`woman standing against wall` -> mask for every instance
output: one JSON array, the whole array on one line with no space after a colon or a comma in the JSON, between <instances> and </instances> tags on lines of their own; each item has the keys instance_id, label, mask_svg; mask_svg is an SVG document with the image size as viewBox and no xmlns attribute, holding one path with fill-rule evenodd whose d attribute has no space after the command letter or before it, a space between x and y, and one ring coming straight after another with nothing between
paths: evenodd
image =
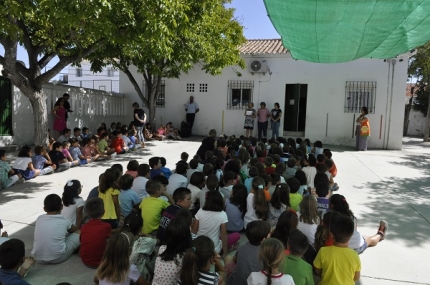
<instances>
[{"instance_id":1,"label":"woman standing against wall","mask_svg":"<svg viewBox=\"0 0 430 285\"><path fill-rule=\"evenodd\" d=\"M268 120L269 119L271 115L269 110L266 107L265 101L260 103L260 107L257 111L258 121L258 140L260 140L263 138L267 138L267 134Z\"/></svg>"},{"instance_id":2,"label":"woman standing against wall","mask_svg":"<svg viewBox=\"0 0 430 285\"><path fill-rule=\"evenodd\" d=\"M251 137L252 135L253 130L254 126L254 122L256 117L256 110L253 108L254 106L253 102L248 102L248 106L244 113L245 119L244 125L245 133L245 137Z\"/></svg>"},{"instance_id":3,"label":"woman standing against wall","mask_svg":"<svg viewBox=\"0 0 430 285\"><path fill-rule=\"evenodd\" d=\"M51 113L54 117L53 129L54 133L54 138L56 139L60 136L63 131L67 126L66 120L66 116L67 110L64 108L65 100L64 98L59 98L55 104L53 109Z\"/></svg>"},{"instance_id":4,"label":"woman standing against wall","mask_svg":"<svg viewBox=\"0 0 430 285\"><path fill-rule=\"evenodd\" d=\"M282 115L282 111L278 102L277 101L274 105L274 109L271 110L271 121L272 135L272 139L278 138L279 137L279 133L280 121Z\"/></svg>"},{"instance_id":5,"label":"woman standing against wall","mask_svg":"<svg viewBox=\"0 0 430 285\"><path fill-rule=\"evenodd\" d=\"M356 119L357 124L356 133L356 146L357 150L362 151L366 151L367 149L367 142L368 138L370 135L370 127L368 115L368 108L366 107L362 107L361 111L361 115Z\"/></svg>"}]
</instances>

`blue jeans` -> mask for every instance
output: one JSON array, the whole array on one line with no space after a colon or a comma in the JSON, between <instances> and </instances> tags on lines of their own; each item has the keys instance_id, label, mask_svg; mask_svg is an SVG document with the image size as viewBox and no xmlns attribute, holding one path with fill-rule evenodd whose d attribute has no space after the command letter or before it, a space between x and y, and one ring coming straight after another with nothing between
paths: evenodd
<instances>
[{"instance_id":1,"label":"blue jeans","mask_svg":"<svg viewBox=\"0 0 430 285\"><path fill-rule=\"evenodd\" d=\"M279 133L280 121L275 122L271 121L272 134L272 138L275 138L275 135L277 139L279 137Z\"/></svg>"}]
</instances>

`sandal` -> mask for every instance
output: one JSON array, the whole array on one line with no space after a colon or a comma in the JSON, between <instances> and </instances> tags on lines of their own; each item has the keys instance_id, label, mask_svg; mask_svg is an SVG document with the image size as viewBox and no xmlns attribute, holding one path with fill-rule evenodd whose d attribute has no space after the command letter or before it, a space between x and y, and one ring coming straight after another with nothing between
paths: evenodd
<instances>
[{"instance_id":1,"label":"sandal","mask_svg":"<svg viewBox=\"0 0 430 285\"><path fill-rule=\"evenodd\" d=\"M381 220L380 223L380 224L377 234L381 235L381 237L380 241L383 241L386 237L387 232L388 228L388 224L385 220Z\"/></svg>"}]
</instances>

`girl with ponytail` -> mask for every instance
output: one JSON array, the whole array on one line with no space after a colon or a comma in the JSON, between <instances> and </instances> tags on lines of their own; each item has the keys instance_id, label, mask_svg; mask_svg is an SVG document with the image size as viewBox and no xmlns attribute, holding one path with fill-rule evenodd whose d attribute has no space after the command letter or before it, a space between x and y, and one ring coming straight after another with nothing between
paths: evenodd
<instances>
[{"instance_id":1,"label":"girl with ponytail","mask_svg":"<svg viewBox=\"0 0 430 285\"><path fill-rule=\"evenodd\" d=\"M259 258L263 264L263 270L259 272L255 272L251 273L247 280L247 285L258 285L262 284L273 285L293 285L295 284L292 277L289 275L285 275L281 272L279 272L279 267L283 261L285 256L284 253L284 247L282 243L278 240L274 238L269 238L264 240L261 246L259 254Z\"/></svg>"},{"instance_id":2,"label":"girl with ponytail","mask_svg":"<svg viewBox=\"0 0 430 285\"><path fill-rule=\"evenodd\" d=\"M266 220L269 212L269 206L264 193L265 183L264 179L258 176L252 180L252 189L247 198L247 211L244 217L244 228L246 228L248 223L252 221L259 220Z\"/></svg>"},{"instance_id":3,"label":"girl with ponytail","mask_svg":"<svg viewBox=\"0 0 430 285\"><path fill-rule=\"evenodd\" d=\"M330 197L329 208L330 210L335 211L343 215L351 218L354 222L354 232L351 238L348 243L348 247L355 250L359 254L365 251L368 247L372 247L377 245L378 243L386 238L386 233L388 229L388 223L381 219L378 230L376 234L370 237L361 235L361 233L357 231L357 220L350 209L348 203L343 195L335 194Z\"/></svg>"},{"instance_id":4,"label":"girl with ponytail","mask_svg":"<svg viewBox=\"0 0 430 285\"><path fill-rule=\"evenodd\" d=\"M218 285L224 285L225 273L224 267L220 261L220 255L215 252L215 247L213 241L209 238L205 236L199 236L192 243L193 247L187 250L184 256L178 284L188 285L209 284ZM210 269L211 265L215 265L215 272L211 272Z\"/></svg>"}]
</instances>

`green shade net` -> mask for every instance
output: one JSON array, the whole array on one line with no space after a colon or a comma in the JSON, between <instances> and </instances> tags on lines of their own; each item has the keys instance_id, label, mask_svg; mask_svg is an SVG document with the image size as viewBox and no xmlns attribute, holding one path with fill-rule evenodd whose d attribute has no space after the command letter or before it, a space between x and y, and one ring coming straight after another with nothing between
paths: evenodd
<instances>
[{"instance_id":1,"label":"green shade net","mask_svg":"<svg viewBox=\"0 0 430 285\"><path fill-rule=\"evenodd\" d=\"M281 35L284 46L289 49L293 58L313 62L327 63L346 62L365 57L370 58L386 58L395 57L427 42L430 38L430 0L372 0L264 0L268 14L277 32Z\"/></svg>"}]
</instances>

